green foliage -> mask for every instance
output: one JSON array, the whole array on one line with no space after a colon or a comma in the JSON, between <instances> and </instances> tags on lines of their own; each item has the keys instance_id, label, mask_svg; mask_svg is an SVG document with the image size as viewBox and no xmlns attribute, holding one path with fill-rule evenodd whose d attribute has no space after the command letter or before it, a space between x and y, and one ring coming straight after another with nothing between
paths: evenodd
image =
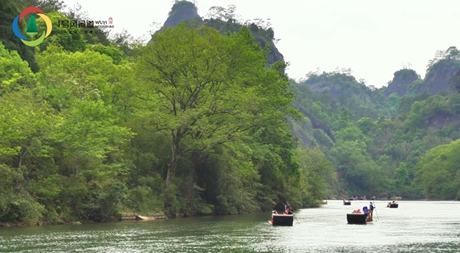
<instances>
[{"instance_id":1,"label":"green foliage","mask_svg":"<svg viewBox=\"0 0 460 253\"><path fill-rule=\"evenodd\" d=\"M40 50L44 51L51 45L59 46L63 47L64 50L72 52L83 51L85 50L86 44L82 29L77 27L65 27L58 25L53 25L52 31L49 37L44 40L44 42L39 45ZM71 19L60 13L56 11L51 12L46 14L50 19L53 24L57 24L61 21L66 21L70 22ZM44 26L44 21L40 19L36 21L38 25Z\"/></svg>"},{"instance_id":2,"label":"green foliage","mask_svg":"<svg viewBox=\"0 0 460 253\"><path fill-rule=\"evenodd\" d=\"M0 61L1 65L0 72L0 96L8 92L17 91L24 88L31 88L35 86L37 81L35 74L31 70L27 62L23 61L19 55L16 51L10 51L5 48L0 41Z\"/></svg>"},{"instance_id":3,"label":"green foliage","mask_svg":"<svg viewBox=\"0 0 460 253\"><path fill-rule=\"evenodd\" d=\"M415 81L410 84L407 90L406 95L415 95L419 94L421 89L423 85L423 80L419 80L421 79Z\"/></svg>"},{"instance_id":4,"label":"green foliage","mask_svg":"<svg viewBox=\"0 0 460 253\"><path fill-rule=\"evenodd\" d=\"M119 64L122 60L124 55L123 51L115 45L113 44L108 45L110 46L105 46L101 44L95 44L93 45L89 45L88 48L89 50L101 53L102 54L104 54L112 58L115 64Z\"/></svg>"},{"instance_id":5,"label":"green foliage","mask_svg":"<svg viewBox=\"0 0 460 253\"><path fill-rule=\"evenodd\" d=\"M451 79L453 89L458 93L460 93L460 68L456 73Z\"/></svg>"},{"instance_id":6,"label":"green foliage","mask_svg":"<svg viewBox=\"0 0 460 253\"><path fill-rule=\"evenodd\" d=\"M408 77L413 76L417 76L417 74L414 70L410 69L403 69L399 70L394 73L394 77L396 78L405 79Z\"/></svg>"},{"instance_id":7,"label":"green foliage","mask_svg":"<svg viewBox=\"0 0 460 253\"><path fill-rule=\"evenodd\" d=\"M367 118L361 118L361 119L357 121L357 127L360 129L362 133L366 134L366 135L370 133L370 132L375 130L377 126L375 122L371 119L366 117Z\"/></svg>"},{"instance_id":8,"label":"green foliage","mask_svg":"<svg viewBox=\"0 0 460 253\"><path fill-rule=\"evenodd\" d=\"M449 98L449 99L447 103L448 104L448 108L449 112L453 115L458 115L460 112L460 94L458 93L456 94L452 94Z\"/></svg>"},{"instance_id":9,"label":"green foliage","mask_svg":"<svg viewBox=\"0 0 460 253\"><path fill-rule=\"evenodd\" d=\"M333 180L333 174L334 168L331 163L319 149L315 149L306 147L297 149L297 158L300 164L301 175L300 179L301 183L302 205L308 207L315 206L319 206L326 195L329 181Z\"/></svg>"},{"instance_id":10,"label":"green foliage","mask_svg":"<svg viewBox=\"0 0 460 253\"><path fill-rule=\"evenodd\" d=\"M113 58L101 53L89 50L81 52L70 53L58 47L50 46L49 49L37 56L37 60L42 68L40 75L41 81L41 85L44 89L44 96L56 109L61 110L67 108L73 99L98 101L101 100L107 103L113 103L122 106L129 99L130 84L132 83L133 73L130 63L115 66ZM107 48L95 46L101 50L107 49L115 57L120 52L112 48Z\"/></svg>"},{"instance_id":11,"label":"green foliage","mask_svg":"<svg viewBox=\"0 0 460 253\"><path fill-rule=\"evenodd\" d=\"M409 173L408 169L405 163L401 163L399 167L396 169L395 174L395 187L398 188L402 188L407 186L410 184Z\"/></svg>"},{"instance_id":12,"label":"green foliage","mask_svg":"<svg viewBox=\"0 0 460 253\"><path fill-rule=\"evenodd\" d=\"M460 166L459 168L460 160L460 156L458 156L458 150L460 147L460 141L457 140L445 145L441 145L429 150L421 159L417 165L416 182L421 184L424 190L424 193L427 198L438 199L453 199L460 200Z\"/></svg>"}]
</instances>

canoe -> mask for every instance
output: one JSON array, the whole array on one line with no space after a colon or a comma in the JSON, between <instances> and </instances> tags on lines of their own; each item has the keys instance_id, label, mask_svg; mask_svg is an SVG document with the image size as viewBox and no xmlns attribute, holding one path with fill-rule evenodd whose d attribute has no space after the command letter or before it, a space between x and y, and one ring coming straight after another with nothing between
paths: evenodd
<instances>
[{"instance_id":1,"label":"canoe","mask_svg":"<svg viewBox=\"0 0 460 253\"><path fill-rule=\"evenodd\" d=\"M294 218L292 214L286 214L288 215L280 214L276 214L278 215L273 215L273 224L270 220L269 222L271 225L276 226L293 226L293 222Z\"/></svg>"},{"instance_id":2,"label":"canoe","mask_svg":"<svg viewBox=\"0 0 460 253\"><path fill-rule=\"evenodd\" d=\"M373 222L372 217L366 217L366 215L362 213L357 213L359 214L347 214L347 220L348 224L367 224L367 222Z\"/></svg>"}]
</instances>

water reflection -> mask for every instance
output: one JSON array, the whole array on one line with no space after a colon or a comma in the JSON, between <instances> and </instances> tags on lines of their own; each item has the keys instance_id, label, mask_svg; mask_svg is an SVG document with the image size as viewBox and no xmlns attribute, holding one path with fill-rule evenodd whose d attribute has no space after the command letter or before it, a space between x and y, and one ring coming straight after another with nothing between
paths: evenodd
<instances>
[{"instance_id":1,"label":"water reflection","mask_svg":"<svg viewBox=\"0 0 460 253\"><path fill-rule=\"evenodd\" d=\"M0 252L7 252L355 252L459 252L460 244L460 227L459 202L401 201L399 209L388 209L385 201L376 201L377 208L374 214L374 222L364 225L347 225L345 214L370 203L366 201L352 201L352 206L344 206L342 201L328 201L328 205L314 209L304 209L297 213L293 227L274 227L268 225L269 214L193 218L145 222L127 222L73 226L58 226L0 229Z\"/></svg>"}]
</instances>

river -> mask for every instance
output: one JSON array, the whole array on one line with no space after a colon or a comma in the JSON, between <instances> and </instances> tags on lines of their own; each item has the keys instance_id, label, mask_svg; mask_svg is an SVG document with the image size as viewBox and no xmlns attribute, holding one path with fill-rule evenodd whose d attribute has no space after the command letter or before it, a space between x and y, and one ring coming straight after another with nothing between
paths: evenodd
<instances>
[{"instance_id":1,"label":"river","mask_svg":"<svg viewBox=\"0 0 460 253\"><path fill-rule=\"evenodd\" d=\"M344 206L341 201L331 200L320 208L302 209L296 212L293 227L275 227L268 225L269 213L244 215L174 219L167 220L122 222L95 224L28 227L0 228L0 252L297 252L425 252L460 252L460 201L399 201L399 208L386 208L387 201L376 201L376 209L374 213L374 221L365 225L347 225L346 214L365 205L369 205L369 201L352 201L351 206Z\"/></svg>"}]
</instances>

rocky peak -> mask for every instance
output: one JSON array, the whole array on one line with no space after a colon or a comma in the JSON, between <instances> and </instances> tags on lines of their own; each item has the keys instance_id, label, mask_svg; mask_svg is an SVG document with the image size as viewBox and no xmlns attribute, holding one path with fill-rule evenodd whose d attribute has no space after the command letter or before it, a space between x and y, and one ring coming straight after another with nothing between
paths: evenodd
<instances>
[{"instance_id":1,"label":"rocky peak","mask_svg":"<svg viewBox=\"0 0 460 253\"><path fill-rule=\"evenodd\" d=\"M444 91L452 91L452 78L460 69L460 51L454 46L450 46L447 50L443 51L438 51L434 59L430 61L427 72L422 85L420 89L419 93L427 92L431 94L438 94Z\"/></svg>"},{"instance_id":2,"label":"rocky peak","mask_svg":"<svg viewBox=\"0 0 460 253\"><path fill-rule=\"evenodd\" d=\"M173 5L168 17L163 26L164 27L174 27L183 22L195 19L202 21L202 19L199 15L197 11L197 8L194 3L187 1L185 1L181 0L183 1L178 1Z\"/></svg>"},{"instance_id":3,"label":"rocky peak","mask_svg":"<svg viewBox=\"0 0 460 253\"><path fill-rule=\"evenodd\" d=\"M452 91L452 86L451 79L460 69L460 61L448 60L444 60L436 64L435 67L429 70L425 78L422 86L419 93L427 92L431 94L438 94L444 91Z\"/></svg>"},{"instance_id":4,"label":"rocky peak","mask_svg":"<svg viewBox=\"0 0 460 253\"><path fill-rule=\"evenodd\" d=\"M410 84L419 79L420 79L418 75L414 70L410 69L402 69L400 70L395 72L394 75L393 80L389 83L387 88L385 92L387 97L388 96L392 94L396 92L400 97L404 96L406 93Z\"/></svg>"},{"instance_id":5,"label":"rocky peak","mask_svg":"<svg viewBox=\"0 0 460 253\"><path fill-rule=\"evenodd\" d=\"M174 27L183 22L198 21L199 24L211 27L219 31L223 34L230 32L238 31L243 24L241 24L234 19L234 6L232 6L227 9L215 6L210 9L211 10L218 14L216 17L204 20L197 14L197 8L194 3L184 0L178 0L172 7L168 17L163 26L158 32L162 30L166 27ZM254 23L248 25L256 41L260 43L261 47L267 46L270 51L268 55L268 62L267 67L278 61L285 61L283 56L276 47L274 43L274 32L272 28L262 27ZM150 39L149 43L151 43Z\"/></svg>"}]
</instances>

